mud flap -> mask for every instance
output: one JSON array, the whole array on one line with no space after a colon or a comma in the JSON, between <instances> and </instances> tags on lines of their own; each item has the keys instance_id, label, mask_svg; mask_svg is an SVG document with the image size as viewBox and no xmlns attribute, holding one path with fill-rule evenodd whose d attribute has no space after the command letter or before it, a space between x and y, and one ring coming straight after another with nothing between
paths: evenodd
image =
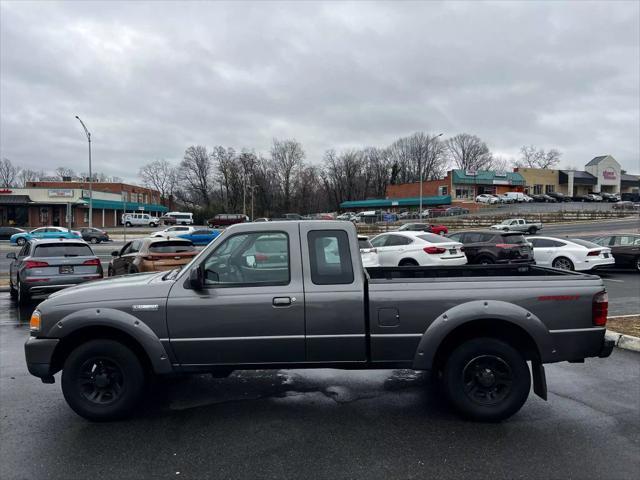
<instances>
[{"instance_id":1,"label":"mud flap","mask_svg":"<svg viewBox=\"0 0 640 480\"><path fill-rule=\"evenodd\" d=\"M532 361L531 364L533 379L533 385L534 393L544 400L547 401L547 387L545 370L543 364L537 361Z\"/></svg>"}]
</instances>

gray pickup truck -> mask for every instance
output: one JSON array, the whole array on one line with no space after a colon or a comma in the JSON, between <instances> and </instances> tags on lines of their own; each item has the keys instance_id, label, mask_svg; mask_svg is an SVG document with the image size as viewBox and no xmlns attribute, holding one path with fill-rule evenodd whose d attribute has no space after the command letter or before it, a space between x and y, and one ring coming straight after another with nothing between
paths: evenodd
<instances>
[{"instance_id":1,"label":"gray pickup truck","mask_svg":"<svg viewBox=\"0 0 640 480\"><path fill-rule=\"evenodd\" d=\"M128 416L143 396L145 381L152 376L208 372L222 377L237 369L328 367L346 369L410 368L434 373L456 410L476 420L497 421L517 413L528 397L533 377L533 392L546 399L545 362L583 362L586 357L608 357L614 345L604 339L608 300L600 277L532 266L388 267L362 269L356 229L349 221L285 221L234 225L229 228L180 271L132 275L85 284L58 292L37 306L30 321L31 335L25 346L28 370L46 383L54 383L54 374L60 370L63 395L75 413L92 420L106 420Z\"/></svg>"}]
</instances>

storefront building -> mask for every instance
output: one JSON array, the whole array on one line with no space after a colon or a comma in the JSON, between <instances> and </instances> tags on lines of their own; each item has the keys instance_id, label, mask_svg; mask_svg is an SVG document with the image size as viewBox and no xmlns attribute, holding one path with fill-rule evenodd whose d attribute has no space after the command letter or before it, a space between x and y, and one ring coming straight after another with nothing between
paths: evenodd
<instances>
[{"instance_id":1,"label":"storefront building","mask_svg":"<svg viewBox=\"0 0 640 480\"><path fill-rule=\"evenodd\" d=\"M636 175L631 175L624 173L621 176L621 182L620 193L633 193L637 194L640 193L640 176Z\"/></svg>"},{"instance_id":2,"label":"storefront building","mask_svg":"<svg viewBox=\"0 0 640 480\"><path fill-rule=\"evenodd\" d=\"M561 188L559 180L559 170L547 169L523 168L517 167L513 171L519 173L525 180L524 193L528 195L547 194L555 192L560 192Z\"/></svg>"},{"instance_id":3,"label":"storefront building","mask_svg":"<svg viewBox=\"0 0 640 480\"><path fill-rule=\"evenodd\" d=\"M52 187L39 186L17 189L0 189L0 225L39 227L44 226L61 226L77 228L89 225L89 210L90 194L88 189L70 187L83 182L31 182L31 184L56 184ZM144 192L131 192L142 187L127 185L127 190L120 190L116 193L94 189L92 202L93 218L92 224L96 227L111 227L119 225L122 212L144 212L153 215L160 215L169 209L158 203L148 203L143 200L159 200L159 193L148 189ZM127 184L107 184L112 190L114 185L125 185ZM64 187L55 187L61 183Z\"/></svg>"}]
</instances>

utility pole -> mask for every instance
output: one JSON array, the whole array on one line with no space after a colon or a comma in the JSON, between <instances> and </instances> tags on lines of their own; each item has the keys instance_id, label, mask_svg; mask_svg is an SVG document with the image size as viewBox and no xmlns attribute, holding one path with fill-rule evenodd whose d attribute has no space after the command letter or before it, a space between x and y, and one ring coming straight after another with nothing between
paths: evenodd
<instances>
[{"instance_id":1,"label":"utility pole","mask_svg":"<svg viewBox=\"0 0 640 480\"><path fill-rule=\"evenodd\" d=\"M256 188L258 188L258 186L257 185L253 185L249 188L251 188L251 220L253 223L254 219L254 193Z\"/></svg>"},{"instance_id":2,"label":"utility pole","mask_svg":"<svg viewBox=\"0 0 640 480\"><path fill-rule=\"evenodd\" d=\"M84 123L77 114L75 117L81 124L85 132L88 141L89 161L89 227L92 228L92 200L93 194L92 184L93 180L92 175L91 145L91 135Z\"/></svg>"},{"instance_id":3,"label":"utility pole","mask_svg":"<svg viewBox=\"0 0 640 480\"><path fill-rule=\"evenodd\" d=\"M421 157L419 157L419 218L420 222L422 221L423 211L423 175ZM441 133L428 140L427 147L427 156L428 154L429 143L434 140L443 135L443 133Z\"/></svg>"}]
</instances>

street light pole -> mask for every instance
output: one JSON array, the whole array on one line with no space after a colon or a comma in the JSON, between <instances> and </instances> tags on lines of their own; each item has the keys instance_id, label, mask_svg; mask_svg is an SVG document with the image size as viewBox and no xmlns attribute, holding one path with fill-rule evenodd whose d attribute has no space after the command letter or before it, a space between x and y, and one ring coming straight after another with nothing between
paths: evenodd
<instances>
[{"instance_id":1,"label":"street light pole","mask_svg":"<svg viewBox=\"0 0 640 480\"><path fill-rule=\"evenodd\" d=\"M92 228L92 199L93 195L92 182L93 181L92 176L91 146L91 135L84 123L77 114L75 117L81 124L84 130L87 137L88 142L89 158L89 227Z\"/></svg>"},{"instance_id":2,"label":"street light pole","mask_svg":"<svg viewBox=\"0 0 640 480\"><path fill-rule=\"evenodd\" d=\"M419 220L422 221L423 211L423 173L421 159L419 156ZM442 136L443 132L431 138L435 139ZM428 147L430 139L427 144L427 155L428 153Z\"/></svg>"}]
</instances>

